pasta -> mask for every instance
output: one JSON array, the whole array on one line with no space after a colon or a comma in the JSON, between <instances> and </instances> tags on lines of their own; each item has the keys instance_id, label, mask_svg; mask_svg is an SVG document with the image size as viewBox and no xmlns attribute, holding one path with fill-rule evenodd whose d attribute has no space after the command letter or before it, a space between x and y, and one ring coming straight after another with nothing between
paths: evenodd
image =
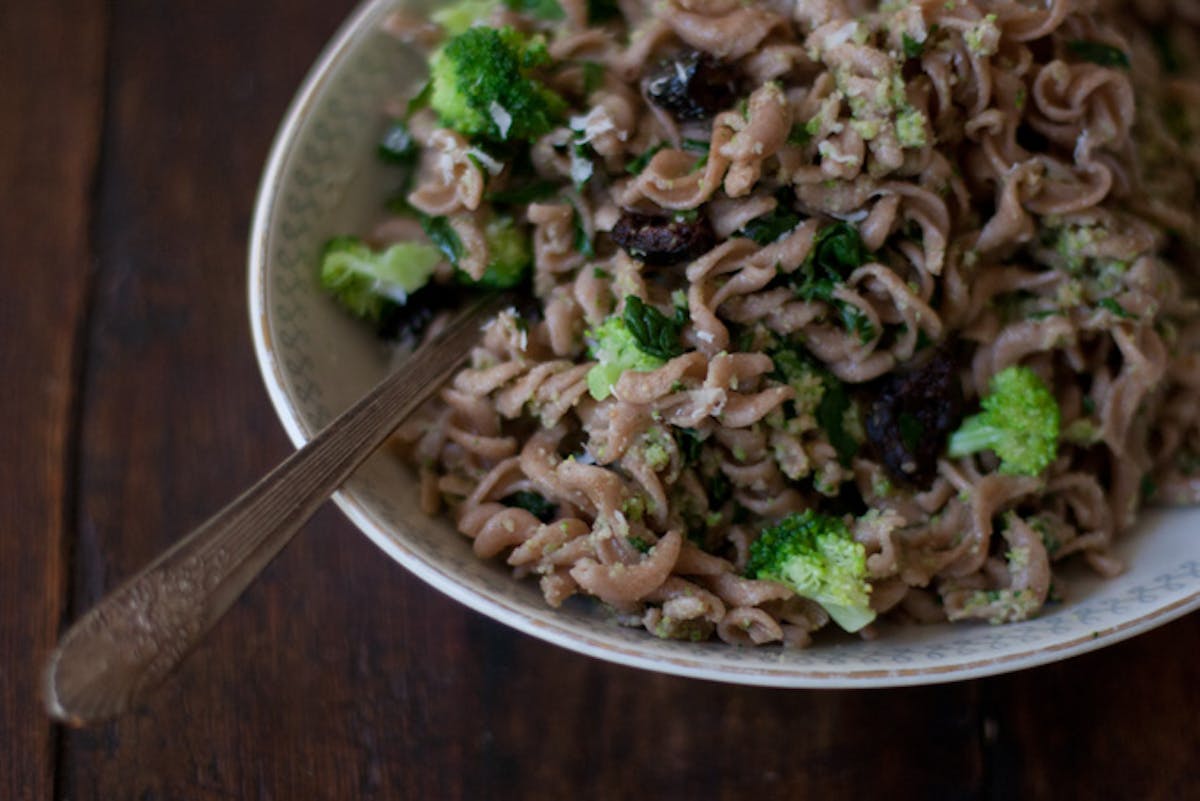
<instances>
[{"instance_id":1,"label":"pasta","mask_svg":"<svg viewBox=\"0 0 1200 801\"><path fill-rule=\"evenodd\" d=\"M475 3L472 24L537 44L532 70L545 94L522 117L496 101L467 130L419 97L401 113L409 161L401 203L367 238L374 251L414 244L439 248L422 286L391 295L401 322L420 337L437 330L428 313L458 296L451 284L487 283L508 249L496 232L520 235L528 249L527 304L491 320L465 368L393 438L396 450L420 472L424 513L450 515L480 558L505 560L517 578L536 579L549 605L592 596L620 623L663 637L801 647L831 620L826 608L781 583L746 575L753 547L765 526L808 509L841 518L863 551L873 613L894 621L1022 621L1062 596L1057 568L1070 559L1110 576L1123 568L1110 549L1147 502L1189 504L1200 498L1200 323L1191 266L1200 252L1200 7L1190 0L898 0L876 3L859 0L620 0L615 5L564 0L544 4ZM1059 427L1052 457L1036 470L1010 470L999 449L957 453L946 445L1014 366L1026 370L1052 392ZM388 30L433 50L468 29L461 6L423 21L397 15ZM615 325L638 346L616 360L603 342ZM544 113L550 123L510 137Z\"/></svg>"}]
</instances>

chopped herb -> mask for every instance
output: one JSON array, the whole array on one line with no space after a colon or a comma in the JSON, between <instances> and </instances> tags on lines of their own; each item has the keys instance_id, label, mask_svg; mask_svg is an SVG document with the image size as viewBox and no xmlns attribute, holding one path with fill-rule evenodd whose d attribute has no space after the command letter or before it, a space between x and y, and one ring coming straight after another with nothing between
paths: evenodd
<instances>
[{"instance_id":1,"label":"chopped herb","mask_svg":"<svg viewBox=\"0 0 1200 801\"><path fill-rule=\"evenodd\" d=\"M799 296L807 300L830 300L835 287L844 281L852 271L872 258L857 229L850 223L840 222L820 230L815 238L812 250L799 271L793 275L793 282L800 278L800 283L792 285Z\"/></svg>"},{"instance_id":2,"label":"chopped herb","mask_svg":"<svg viewBox=\"0 0 1200 801\"><path fill-rule=\"evenodd\" d=\"M703 140L686 138L681 141L682 150L707 154L710 148L710 142Z\"/></svg>"},{"instance_id":3,"label":"chopped herb","mask_svg":"<svg viewBox=\"0 0 1200 801\"><path fill-rule=\"evenodd\" d=\"M903 51L906 58L913 59L921 57L924 51L926 40L919 41L912 37L906 32L902 34L902 41Z\"/></svg>"},{"instance_id":4,"label":"chopped herb","mask_svg":"<svg viewBox=\"0 0 1200 801\"><path fill-rule=\"evenodd\" d=\"M510 9L519 13L527 14L538 19L551 22L565 20L565 14L562 8L556 0L504 0L504 4Z\"/></svg>"},{"instance_id":5,"label":"chopped herb","mask_svg":"<svg viewBox=\"0 0 1200 801\"><path fill-rule=\"evenodd\" d=\"M1112 297L1100 299L1097 305L1101 308L1109 312L1122 319L1137 319L1137 315L1130 312L1123 307Z\"/></svg>"},{"instance_id":6,"label":"chopped herb","mask_svg":"<svg viewBox=\"0 0 1200 801\"><path fill-rule=\"evenodd\" d=\"M1089 415L1093 415L1096 411L1096 407L1095 400L1090 396L1085 396L1082 401L1081 405L1084 412Z\"/></svg>"},{"instance_id":7,"label":"chopped herb","mask_svg":"<svg viewBox=\"0 0 1200 801\"><path fill-rule=\"evenodd\" d=\"M813 133L809 129L807 123L796 123L791 128L786 140L787 144L798 146L804 146L810 143L813 137Z\"/></svg>"},{"instance_id":8,"label":"chopped herb","mask_svg":"<svg viewBox=\"0 0 1200 801\"><path fill-rule=\"evenodd\" d=\"M574 241L574 246L577 251L589 259L595 257L595 252L593 244L584 225L582 216L576 207L573 212L573 224L575 232Z\"/></svg>"},{"instance_id":9,"label":"chopped herb","mask_svg":"<svg viewBox=\"0 0 1200 801\"><path fill-rule=\"evenodd\" d=\"M433 91L432 81L425 83L419 92L412 98L408 102L406 108L406 114L409 118L415 113L429 106Z\"/></svg>"},{"instance_id":10,"label":"chopped herb","mask_svg":"<svg viewBox=\"0 0 1200 801\"><path fill-rule=\"evenodd\" d=\"M749 221L735 236L750 238L757 244L764 246L776 241L799 225L801 219L799 215L792 207L794 196L789 189L776 194L777 203L774 209Z\"/></svg>"},{"instance_id":11,"label":"chopped herb","mask_svg":"<svg viewBox=\"0 0 1200 801\"><path fill-rule=\"evenodd\" d=\"M538 493L526 490L522 490L501 498L500 502L506 506L524 509L532 514L543 523L549 523L554 517L557 511L557 506Z\"/></svg>"},{"instance_id":12,"label":"chopped herb","mask_svg":"<svg viewBox=\"0 0 1200 801\"><path fill-rule=\"evenodd\" d=\"M677 308L674 318L666 317L654 307L645 303L637 295L631 295L626 298L624 320L627 327L632 334L639 350L648 355L667 360L679 355L684 351L679 341L680 333L687 319L687 310Z\"/></svg>"},{"instance_id":13,"label":"chopped herb","mask_svg":"<svg viewBox=\"0 0 1200 801\"><path fill-rule=\"evenodd\" d=\"M652 146L642 154L626 165L626 171L632 175L638 175L643 171L657 153L668 146L666 142L661 142Z\"/></svg>"},{"instance_id":14,"label":"chopped herb","mask_svg":"<svg viewBox=\"0 0 1200 801\"><path fill-rule=\"evenodd\" d=\"M695 173L703 169L707 165L709 158L709 154L706 152L698 158L691 168L690 173Z\"/></svg>"},{"instance_id":15,"label":"chopped herb","mask_svg":"<svg viewBox=\"0 0 1200 801\"><path fill-rule=\"evenodd\" d=\"M673 429L675 439L685 465L693 465L698 463L704 441L699 430L681 427Z\"/></svg>"},{"instance_id":16,"label":"chopped herb","mask_svg":"<svg viewBox=\"0 0 1200 801\"><path fill-rule=\"evenodd\" d=\"M421 225L429 239L438 247L452 265L457 267L463 251L463 247L460 237L450 224L448 218L441 216L432 216L421 214L420 219Z\"/></svg>"},{"instance_id":17,"label":"chopped herb","mask_svg":"<svg viewBox=\"0 0 1200 801\"><path fill-rule=\"evenodd\" d=\"M1129 69L1131 65L1128 55L1118 48L1103 43L1087 40L1073 40L1067 43L1068 50L1081 59L1106 67L1117 67Z\"/></svg>"},{"instance_id":18,"label":"chopped herb","mask_svg":"<svg viewBox=\"0 0 1200 801\"><path fill-rule=\"evenodd\" d=\"M643 554L648 553L652 547L650 543L640 536L632 535L627 536L628 543L636 550Z\"/></svg>"},{"instance_id":19,"label":"chopped herb","mask_svg":"<svg viewBox=\"0 0 1200 801\"><path fill-rule=\"evenodd\" d=\"M843 383L826 371L820 370L820 375L825 387L815 412L816 420L825 433L838 455L839 461L843 466L848 466L861 445L847 429L847 414L852 412L853 402Z\"/></svg>"},{"instance_id":20,"label":"chopped herb","mask_svg":"<svg viewBox=\"0 0 1200 801\"><path fill-rule=\"evenodd\" d=\"M677 211L673 214L673 218L676 222L693 223L699 219L699 209L694 208Z\"/></svg>"},{"instance_id":21,"label":"chopped herb","mask_svg":"<svg viewBox=\"0 0 1200 801\"><path fill-rule=\"evenodd\" d=\"M849 303L839 302L838 306L842 323L845 329L849 332L856 335L860 343L865 345L875 337L875 329L869 318L855 305Z\"/></svg>"},{"instance_id":22,"label":"chopped herb","mask_svg":"<svg viewBox=\"0 0 1200 801\"><path fill-rule=\"evenodd\" d=\"M557 183L545 180L536 180L529 183L513 186L505 189L489 192L484 199L496 205L506 205L527 204L553 195L560 188Z\"/></svg>"},{"instance_id":23,"label":"chopped herb","mask_svg":"<svg viewBox=\"0 0 1200 801\"><path fill-rule=\"evenodd\" d=\"M406 165L412 163L417 151L416 144L408 127L403 121L397 120L390 125L382 136L377 148L377 153L380 159L388 164Z\"/></svg>"},{"instance_id":24,"label":"chopped herb","mask_svg":"<svg viewBox=\"0 0 1200 801\"><path fill-rule=\"evenodd\" d=\"M721 509L732 496L732 486L726 475L718 469L712 476L705 477L705 488L708 501L709 509L715 511Z\"/></svg>"},{"instance_id":25,"label":"chopped herb","mask_svg":"<svg viewBox=\"0 0 1200 801\"><path fill-rule=\"evenodd\" d=\"M593 277L597 279L611 279L611 274L604 270L597 267L593 269Z\"/></svg>"}]
</instances>

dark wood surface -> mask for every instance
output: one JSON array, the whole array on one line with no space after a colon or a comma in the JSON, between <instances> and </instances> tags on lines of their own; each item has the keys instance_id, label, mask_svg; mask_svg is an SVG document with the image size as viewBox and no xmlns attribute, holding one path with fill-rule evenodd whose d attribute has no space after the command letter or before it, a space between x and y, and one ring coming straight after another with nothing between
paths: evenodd
<instances>
[{"instance_id":1,"label":"dark wood surface","mask_svg":"<svg viewBox=\"0 0 1200 801\"><path fill-rule=\"evenodd\" d=\"M160 2L50 0L44 3L5 3L0 15L0 387L0 799L376 799L597 798L844 799L1200 799L1200 616L1194 615L1102 652L1016 675L941 687L865 692L800 692L731 687L666 677L599 663L512 632L442 597L389 561L333 509L318 515L147 707L114 724L75 732L54 727L42 716L38 674L61 628L106 591L256 478L289 450L253 364L244 296L244 254L254 191L276 125L309 64L351 6L347 0Z\"/></svg>"}]
</instances>

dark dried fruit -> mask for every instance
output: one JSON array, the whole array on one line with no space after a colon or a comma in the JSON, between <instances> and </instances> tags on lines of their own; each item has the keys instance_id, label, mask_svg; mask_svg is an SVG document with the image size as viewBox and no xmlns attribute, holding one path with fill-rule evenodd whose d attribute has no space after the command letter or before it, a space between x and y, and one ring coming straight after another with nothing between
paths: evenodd
<instances>
[{"instance_id":1,"label":"dark dried fruit","mask_svg":"<svg viewBox=\"0 0 1200 801\"><path fill-rule=\"evenodd\" d=\"M693 50L688 50L662 62L647 74L646 93L649 100L681 120L694 120L705 119L731 107L737 95L736 72L732 66L719 61L710 55Z\"/></svg>"},{"instance_id":2,"label":"dark dried fruit","mask_svg":"<svg viewBox=\"0 0 1200 801\"><path fill-rule=\"evenodd\" d=\"M955 363L948 350L943 348L934 351L927 361L904 372L887 376L869 388L875 398L869 405L865 423L866 435L884 466L894 479L926 489L935 477L937 459L944 449L947 437L962 423L964 408L962 389Z\"/></svg>"},{"instance_id":3,"label":"dark dried fruit","mask_svg":"<svg viewBox=\"0 0 1200 801\"><path fill-rule=\"evenodd\" d=\"M693 221L623 212L611 232L612 240L630 255L648 265L661 266L676 264L694 259L713 248L716 243L716 237L706 216L699 214Z\"/></svg>"}]
</instances>

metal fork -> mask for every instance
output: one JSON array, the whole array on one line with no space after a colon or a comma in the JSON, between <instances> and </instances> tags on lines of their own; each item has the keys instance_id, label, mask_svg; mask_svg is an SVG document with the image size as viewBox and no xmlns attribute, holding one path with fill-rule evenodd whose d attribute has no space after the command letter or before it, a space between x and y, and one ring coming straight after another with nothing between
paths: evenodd
<instances>
[{"instance_id":1,"label":"metal fork","mask_svg":"<svg viewBox=\"0 0 1200 801\"><path fill-rule=\"evenodd\" d=\"M430 396L452 372L464 362L484 322L514 301L508 294L487 296L462 311L435 339L417 349L408 361L241 496L193 531L104 598L66 632L48 662L45 675L45 704L50 716L76 726L117 716L138 703L172 671L321 505L414 409Z\"/></svg>"}]
</instances>

